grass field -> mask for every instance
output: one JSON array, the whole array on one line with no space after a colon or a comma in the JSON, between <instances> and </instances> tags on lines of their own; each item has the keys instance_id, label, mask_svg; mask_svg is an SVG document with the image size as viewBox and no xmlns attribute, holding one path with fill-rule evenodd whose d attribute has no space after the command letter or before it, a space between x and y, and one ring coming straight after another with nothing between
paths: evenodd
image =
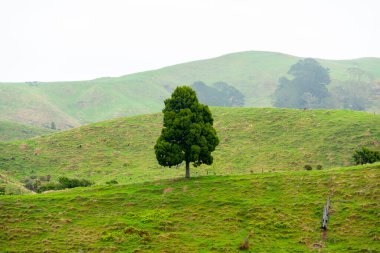
<instances>
[{"instance_id":1,"label":"grass field","mask_svg":"<svg viewBox=\"0 0 380 253\"><path fill-rule=\"evenodd\" d=\"M22 139L26 139L42 135L51 134L49 133L53 133L56 131L46 128L42 128L24 124L22 124L15 122L4 121L0 121L0 142L18 140Z\"/></svg>"},{"instance_id":2,"label":"grass field","mask_svg":"<svg viewBox=\"0 0 380 253\"><path fill-rule=\"evenodd\" d=\"M165 98L169 97L173 89L179 85L190 85L194 82L200 80L210 85L218 81L224 81L240 90L246 97L246 107L269 107L273 104L271 97L277 86L279 77L286 75L291 65L295 64L301 58L274 52L258 52L252 51L226 55L211 59L186 63L155 70L118 77L100 78L89 81L57 82L39 83L32 85L28 83L0 83L0 119L43 125L55 122L58 129L66 129L88 123L125 116L160 112ZM332 82L331 87L349 79L347 69L352 67L359 68L369 73L375 81L380 79L380 58L363 58L361 59L339 61L333 60L319 60L322 65L330 69ZM370 109L379 111L380 107Z\"/></svg>"},{"instance_id":3,"label":"grass field","mask_svg":"<svg viewBox=\"0 0 380 253\"><path fill-rule=\"evenodd\" d=\"M249 243L251 252L379 252L380 246L379 198L380 174L380 164L364 166L330 169L320 171L268 172L258 174L234 176L211 176L199 177L188 180L161 180L149 183L114 186L99 186L35 195L0 197L0 244L3 252L236 252L248 234L252 234ZM327 197L331 197L330 217L326 234L320 229L322 213Z\"/></svg>"},{"instance_id":4,"label":"grass field","mask_svg":"<svg viewBox=\"0 0 380 253\"><path fill-rule=\"evenodd\" d=\"M242 174L248 174L258 172L303 170L304 165L309 164L314 168L318 165L328 168L353 164L352 155L356 149L365 146L376 150L380 150L380 116L362 112L351 111L317 110L234 108L212 108L217 132L221 142L214 153L214 165L190 169L192 176ZM133 183L180 177L184 175L184 165L179 168L166 168L159 166L156 160L153 148L162 128L162 114L152 114L105 121L58 133L32 139L0 144L0 172L18 181L31 176L42 176L51 175L53 182L60 176L89 179L100 185L115 178L119 183Z\"/></svg>"}]
</instances>

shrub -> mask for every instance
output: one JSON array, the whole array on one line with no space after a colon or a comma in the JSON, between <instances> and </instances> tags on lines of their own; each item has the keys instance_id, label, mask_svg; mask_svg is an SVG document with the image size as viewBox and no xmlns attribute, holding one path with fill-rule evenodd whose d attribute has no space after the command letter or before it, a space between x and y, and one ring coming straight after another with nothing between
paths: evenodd
<instances>
[{"instance_id":1,"label":"shrub","mask_svg":"<svg viewBox=\"0 0 380 253\"><path fill-rule=\"evenodd\" d=\"M318 170L322 170L323 166L322 168L322 165L317 165L316 168Z\"/></svg>"},{"instance_id":2,"label":"shrub","mask_svg":"<svg viewBox=\"0 0 380 253\"><path fill-rule=\"evenodd\" d=\"M52 190L58 190L63 189L61 184L47 183L49 184L41 185L36 191L39 193L41 193L45 191Z\"/></svg>"},{"instance_id":3,"label":"shrub","mask_svg":"<svg viewBox=\"0 0 380 253\"><path fill-rule=\"evenodd\" d=\"M41 186L41 182L38 180L25 180L25 182L24 187L32 191L37 192L38 188Z\"/></svg>"},{"instance_id":4,"label":"shrub","mask_svg":"<svg viewBox=\"0 0 380 253\"><path fill-rule=\"evenodd\" d=\"M59 190L67 188L84 187L93 185L94 184L90 181L83 179L70 179L66 177L60 177L58 183L46 182L46 181L50 181L51 177L52 176L48 175L39 179L45 179L45 183L41 183L44 182L37 179L35 179L27 178L23 180L24 184L24 187L32 191L40 193L45 191L52 190Z\"/></svg>"},{"instance_id":5,"label":"shrub","mask_svg":"<svg viewBox=\"0 0 380 253\"><path fill-rule=\"evenodd\" d=\"M312 170L312 166L309 165L305 165L304 168L306 170Z\"/></svg>"},{"instance_id":6,"label":"shrub","mask_svg":"<svg viewBox=\"0 0 380 253\"><path fill-rule=\"evenodd\" d=\"M27 181L29 182L25 182L24 187L28 189L29 190L34 191L35 190L33 182Z\"/></svg>"},{"instance_id":7,"label":"shrub","mask_svg":"<svg viewBox=\"0 0 380 253\"><path fill-rule=\"evenodd\" d=\"M371 150L365 147L362 147L362 149L356 150L353 156L353 158L355 162L357 165L362 164L373 163L379 161L380 161L380 152L378 151Z\"/></svg>"},{"instance_id":8,"label":"shrub","mask_svg":"<svg viewBox=\"0 0 380 253\"><path fill-rule=\"evenodd\" d=\"M118 184L118 183L119 182L114 179L111 180L106 182L107 185Z\"/></svg>"},{"instance_id":9,"label":"shrub","mask_svg":"<svg viewBox=\"0 0 380 253\"><path fill-rule=\"evenodd\" d=\"M0 186L0 195L5 195L5 187L4 186Z\"/></svg>"},{"instance_id":10,"label":"shrub","mask_svg":"<svg viewBox=\"0 0 380 253\"><path fill-rule=\"evenodd\" d=\"M66 177L60 177L59 180L59 182L62 186L62 188L70 188L81 187L85 187L93 185L93 183L88 180L84 179L70 179Z\"/></svg>"}]
</instances>

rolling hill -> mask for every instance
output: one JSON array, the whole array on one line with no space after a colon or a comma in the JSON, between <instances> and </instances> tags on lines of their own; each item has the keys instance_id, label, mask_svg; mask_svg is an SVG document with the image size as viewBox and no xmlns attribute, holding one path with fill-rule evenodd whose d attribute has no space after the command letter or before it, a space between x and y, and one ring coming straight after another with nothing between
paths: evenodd
<instances>
[{"instance_id":1,"label":"rolling hill","mask_svg":"<svg viewBox=\"0 0 380 253\"><path fill-rule=\"evenodd\" d=\"M22 124L15 122L4 121L0 121L0 142L3 141L10 141L30 138L55 132L55 131L51 129L38 127L24 124Z\"/></svg>"},{"instance_id":2,"label":"rolling hill","mask_svg":"<svg viewBox=\"0 0 380 253\"><path fill-rule=\"evenodd\" d=\"M238 176L211 176L194 178L190 180L169 180L130 185L81 188L51 193L21 196L4 196L0 198L0 244L4 252L200 252L240 252L239 247L250 233L249 252L377 252L380 247L379 236L379 198L380 164L346 168L340 168L317 171L305 171L257 174ZM331 200L328 230L324 232L320 229L323 210L327 197Z\"/></svg>"},{"instance_id":3,"label":"rolling hill","mask_svg":"<svg viewBox=\"0 0 380 253\"><path fill-rule=\"evenodd\" d=\"M0 83L0 119L20 122L42 126L54 122L59 129L65 129L93 122L125 116L158 112L162 109L164 99L168 97L174 88L179 85L190 85L194 82L200 80L209 85L218 81L223 81L236 88L245 95L245 107L270 107L272 103L271 96L276 88L279 77L286 75L288 68L302 58L279 53L251 51L226 55L211 59L186 63L155 70L118 77L106 77L88 81L56 82L40 83L36 82L18 83ZM353 68L361 70L373 80L380 80L380 58L362 58L353 60L318 60L323 66L329 68L332 80L330 87L345 85L341 82L349 80L350 76L347 70ZM369 111L380 111L379 101Z\"/></svg>"},{"instance_id":4,"label":"rolling hill","mask_svg":"<svg viewBox=\"0 0 380 253\"><path fill-rule=\"evenodd\" d=\"M215 121L215 127L221 142L214 153L215 163L211 166L190 169L192 176L211 175L245 174L274 171L293 171L302 170L307 163L312 166L321 165L325 168L352 165L352 153L362 146L380 150L380 116L364 112L337 110L309 110L258 108L232 108L214 107L212 111ZM108 181L114 179L121 183L132 183L179 177L184 176L184 166L177 168L166 168L159 166L155 158L153 147L162 127L162 114L151 114L110 120L31 139L0 144L0 172L20 181L28 177L37 177L50 175L54 182L61 176L91 179L97 184L103 184Z\"/></svg>"}]
</instances>

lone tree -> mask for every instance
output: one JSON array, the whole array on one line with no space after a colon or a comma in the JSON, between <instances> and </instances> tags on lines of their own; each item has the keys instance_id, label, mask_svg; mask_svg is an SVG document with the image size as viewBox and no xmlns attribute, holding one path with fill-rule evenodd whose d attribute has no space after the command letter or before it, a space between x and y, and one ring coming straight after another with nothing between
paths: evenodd
<instances>
[{"instance_id":1,"label":"lone tree","mask_svg":"<svg viewBox=\"0 0 380 253\"><path fill-rule=\"evenodd\" d=\"M176 88L172 94L171 98L165 100L165 107L163 110L164 117L161 135L158 139L154 148L157 160L160 165L169 167L178 165L185 161L186 165L186 178L190 178L190 162L196 167L202 164L210 165L214 161L211 153L220 142L213 127L213 120L212 115L207 105L199 104L195 91L187 86L182 86Z\"/></svg>"}]
</instances>

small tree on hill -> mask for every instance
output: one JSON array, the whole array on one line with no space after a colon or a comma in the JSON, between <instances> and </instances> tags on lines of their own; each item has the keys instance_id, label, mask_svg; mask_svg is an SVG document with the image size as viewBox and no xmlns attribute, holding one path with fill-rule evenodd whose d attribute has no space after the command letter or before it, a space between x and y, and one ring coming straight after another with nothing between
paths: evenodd
<instances>
[{"instance_id":1,"label":"small tree on hill","mask_svg":"<svg viewBox=\"0 0 380 253\"><path fill-rule=\"evenodd\" d=\"M163 110L164 117L161 135L158 139L154 148L157 160L160 165L169 167L178 165L185 161L186 167L186 178L190 178L190 162L196 167L202 164L212 165L213 159L211 154L219 143L219 140L213 127L213 120L212 115L207 105L199 103L195 92L188 86L177 87L170 98L165 100L165 107Z\"/></svg>"}]
</instances>

